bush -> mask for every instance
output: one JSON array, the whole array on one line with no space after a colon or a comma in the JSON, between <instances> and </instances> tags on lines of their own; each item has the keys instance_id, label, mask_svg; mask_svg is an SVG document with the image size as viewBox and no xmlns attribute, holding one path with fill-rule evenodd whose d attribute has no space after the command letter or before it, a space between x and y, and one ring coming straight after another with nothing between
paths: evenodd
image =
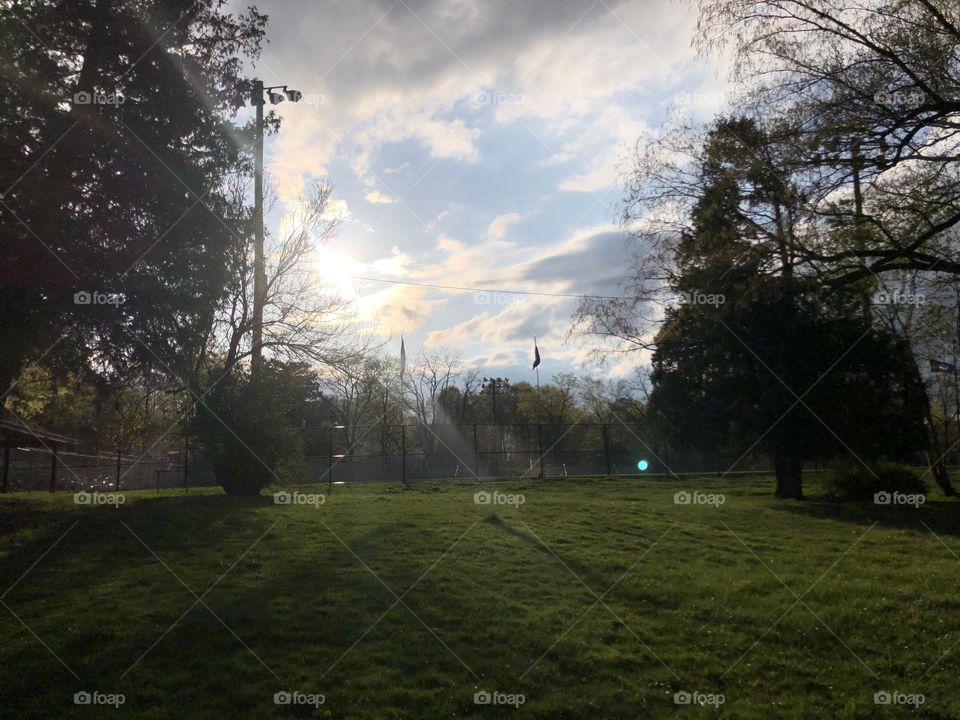
<instances>
[{"instance_id":1,"label":"bush","mask_svg":"<svg viewBox=\"0 0 960 720\"><path fill-rule=\"evenodd\" d=\"M223 380L204 406L198 407L198 434L206 446L217 481L229 495L256 495L302 454L302 438L294 426L291 416L304 400L301 367L284 365L280 363L266 363L262 375L255 379L244 373L235 372Z\"/></svg>"},{"instance_id":2,"label":"bush","mask_svg":"<svg viewBox=\"0 0 960 720\"><path fill-rule=\"evenodd\" d=\"M872 464L869 469L861 462L845 460L833 466L828 479L829 494L841 500L872 501L876 493L881 492L911 494L926 494L927 486L909 466L885 461L879 461Z\"/></svg>"}]
</instances>

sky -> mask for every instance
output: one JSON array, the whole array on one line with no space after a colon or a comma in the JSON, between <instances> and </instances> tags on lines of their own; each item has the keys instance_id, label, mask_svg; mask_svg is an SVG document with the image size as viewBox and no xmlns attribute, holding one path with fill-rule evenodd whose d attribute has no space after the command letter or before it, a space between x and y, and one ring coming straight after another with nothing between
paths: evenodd
<instances>
[{"instance_id":1,"label":"sky","mask_svg":"<svg viewBox=\"0 0 960 720\"><path fill-rule=\"evenodd\" d=\"M335 187L336 211L345 218L339 235L318 251L317 274L353 301L361 323L374 329L396 355L403 334L408 355L450 347L485 374L530 380L534 335L541 351L543 382L558 372L574 371L609 377L627 376L642 359L630 356L600 369L590 365L589 346L582 338L567 339L577 299L566 295L620 295L631 249L617 222L625 154L643 133L654 132L672 112L707 118L723 105L724 75L692 49L696 9L691 3L636 0L258 0L257 7L269 16L268 43L252 71L267 84L285 84L304 93L301 103L275 106L283 120L280 134L267 139L266 165L288 204L300 185L313 177L328 177ZM433 289L419 285L442 285L498 291L482 292ZM511 289L556 295L510 295Z\"/></svg>"}]
</instances>

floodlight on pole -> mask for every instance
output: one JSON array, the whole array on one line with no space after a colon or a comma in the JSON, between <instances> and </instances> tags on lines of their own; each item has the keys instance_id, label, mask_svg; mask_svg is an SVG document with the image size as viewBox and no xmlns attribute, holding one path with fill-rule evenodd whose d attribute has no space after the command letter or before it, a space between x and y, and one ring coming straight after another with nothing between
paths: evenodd
<instances>
[{"instance_id":1,"label":"floodlight on pole","mask_svg":"<svg viewBox=\"0 0 960 720\"><path fill-rule=\"evenodd\" d=\"M288 99L292 102L298 102L303 94L296 90L289 90L286 85L265 87L262 81L254 79L250 99L256 110L256 119L254 132L255 169L254 196L254 229L255 235L254 258L254 289L252 323L251 372L258 375L262 367L263 321L263 311L266 293L266 278L264 262L263 178L264 124L263 107L265 103L264 92L268 94L270 103L275 105Z\"/></svg>"}]
</instances>

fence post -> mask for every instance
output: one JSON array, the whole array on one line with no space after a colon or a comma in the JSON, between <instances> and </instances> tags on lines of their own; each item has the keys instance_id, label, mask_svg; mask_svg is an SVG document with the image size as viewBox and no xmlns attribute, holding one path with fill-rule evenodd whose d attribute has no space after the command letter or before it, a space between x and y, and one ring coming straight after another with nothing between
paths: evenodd
<instances>
[{"instance_id":1,"label":"fence post","mask_svg":"<svg viewBox=\"0 0 960 720\"><path fill-rule=\"evenodd\" d=\"M402 480L405 485L407 483L406 466L406 453L405 430L405 425L401 423L401 439L402 473Z\"/></svg>"},{"instance_id":2,"label":"fence post","mask_svg":"<svg viewBox=\"0 0 960 720\"><path fill-rule=\"evenodd\" d=\"M184 481L184 486L185 494L189 493L188 485L189 463L189 436L184 436L184 467L183 471Z\"/></svg>"},{"instance_id":3,"label":"fence post","mask_svg":"<svg viewBox=\"0 0 960 720\"><path fill-rule=\"evenodd\" d=\"M115 492L119 492L120 486L121 458L122 436L122 432L118 434L116 467L115 486Z\"/></svg>"},{"instance_id":4,"label":"fence post","mask_svg":"<svg viewBox=\"0 0 960 720\"><path fill-rule=\"evenodd\" d=\"M53 443L51 450L51 471L49 492L54 492L56 483L57 471L57 445Z\"/></svg>"},{"instance_id":5,"label":"fence post","mask_svg":"<svg viewBox=\"0 0 960 720\"><path fill-rule=\"evenodd\" d=\"M8 481L10 461L10 445L8 441L4 446L4 463L2 479L2 492L5 494L8 490Z\"/></svg>"},{"instance_id":6,"label":"fence post","mask_svg":"<svg viewBox=\"0 0 960 720\"><path fill-rule=\"evenodd\" d=\"M333 429L332 425L328 430L328 494L332 494L332 482L333 460Z\"/></svg>"},{"instance_id":7,"label":"fence post","mask_svg":"<svg viewBox=\"0 0 960 720\"><path fill-rule=\"evenodd\" d=\"M602 427L602 431L604 448L606 469L606 476L611 476L610 446L609 441L609 426L605 424Z\"/></svg>"},{"instance_id":8,"label":"fence post","mask_svg":"<svg viewBox=\"0 0 960 720\"><path fill-rule=\"evenodd\" d=\"M544 454L543 447L542 428L542 424L538 422L538 445L539 467L539 478L544 480Z\"/></svg>"},{"instance_id":9,"label":"fence post","mask_svg":"<svg viewBox=\"0 0 960 720\"><path fill-rule=\"evenodd\" d=\"M480 464L479 459L479 450L478 435L477 424L474 422L473 427L474 455L474 473L475 479L479 479Z\"/></svg>"}]
</instances>

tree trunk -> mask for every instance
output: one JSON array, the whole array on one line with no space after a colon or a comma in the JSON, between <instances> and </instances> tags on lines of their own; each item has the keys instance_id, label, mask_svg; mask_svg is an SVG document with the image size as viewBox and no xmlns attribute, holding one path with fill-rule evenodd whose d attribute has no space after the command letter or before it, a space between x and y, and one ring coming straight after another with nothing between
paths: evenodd
<instances>
[{"instance_id":1,"label":"tree trunk","mask_svg":"<svg viewBox=\"0 0 960 720\"><path fill-rule=\"evenodd\" d=\"M957 492L952 486L949 476L945 460L943 456L939 455L939 451L937 451L939 459L932 463L931 468L935 481L946 496L956 496ZM928 454L928 462L929 460L929 452Z\"/></svg>"},{"instance_id":2,"label":"tree trunk","mask_svg":"<svg viewBox=\"0 0 960 720\"><path fill-rule=\"evenodd\" d=\"M791 455L784 453L776 453L774 457L774 468L776 479L775 497L800 500L804 498L802 490L802 463Z\"/></svg>"},{"instance_id":3,"label":"tree trunk","mask_svg":"<svg viewBox=\"0 0 960 720\"><path fill-rule=\"evenodd\" d=\"M928 436L931 448L926 452L927 459L935 481L947 497L956 496L957 492L952 486L947 470L945 458L946 452L944 448L948 441L948 436L945 425L943 443L941 441L932 412L929 396L925 388L923 402L925 421L928 431ZM919 374L919 370L914 362L914 370Z\"/></svg>"}]
</instances>

